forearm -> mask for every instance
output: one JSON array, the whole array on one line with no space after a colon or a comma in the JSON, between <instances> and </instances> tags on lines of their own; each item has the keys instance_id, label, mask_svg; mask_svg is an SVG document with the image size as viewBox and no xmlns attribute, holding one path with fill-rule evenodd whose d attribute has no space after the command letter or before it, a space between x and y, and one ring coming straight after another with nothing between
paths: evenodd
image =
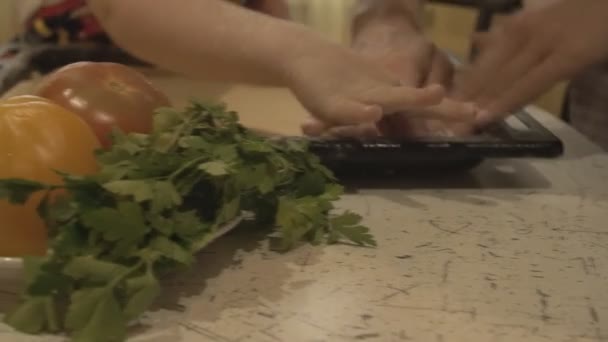
<instances>
[{"instance_id":1,"label":"forearm","mask_svg":"<svg viewBox=\"0 0 608 342\"><path fill-rule=\"evenodd\" d=\"M231 82L256 83L275 85L284 85L284 71L281 65L309 43L314 44L322 40L313 33L299 25L260 14L220 0L181 0L177 1L157 0L147 0L144 5L141 0L89 0L89 5L115 43L139 58L168 69L191 76Z\"/></svg>"}]
</instances>

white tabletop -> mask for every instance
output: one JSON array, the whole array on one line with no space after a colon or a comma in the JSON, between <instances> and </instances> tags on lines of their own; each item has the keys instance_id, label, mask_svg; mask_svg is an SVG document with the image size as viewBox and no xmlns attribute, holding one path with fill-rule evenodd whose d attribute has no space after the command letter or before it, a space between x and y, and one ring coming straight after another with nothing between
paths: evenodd
<instances>
[{"instance_id":1,"label":"white tabletop","mask_svg":"<svg viewBox=\"0 0 608 342\"><path fill-rule=\"evenodd\" d=\"M377 249L342 246L301 247L284 255L268 251L265 237L245 230L239 230L222 238L202 254L192 272L167 280L162 301L141 321L145 325L134 333L133 341L165 342L232 341L408 341L453 342L524 341L571 342L608 341L608 155L547 113L533 108L534 114L566 142L566 156L557 160L511 160L485 163L468 173L424 180L409 179L362 188L345 197L340 206L361 213L379 242ZM56 341L49 337L30 337L17 334L0 325L0 341ZM0 298L8 299L11 295L0 292Z\"/></svg>"}]
</instances>

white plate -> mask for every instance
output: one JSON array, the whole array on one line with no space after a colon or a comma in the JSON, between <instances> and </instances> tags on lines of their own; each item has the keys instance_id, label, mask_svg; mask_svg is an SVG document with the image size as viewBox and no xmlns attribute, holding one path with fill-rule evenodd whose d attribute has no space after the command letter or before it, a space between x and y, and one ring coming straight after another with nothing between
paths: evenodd
<instances>
[{"instance_id":1,"label":"white plate","mask_svg":"<svg viewBox=\"0 0 608 342\"><path fill-rule=\"evenodd\" d=\"M10 284L11 287L14 287L15 283L21 281L23 269L22 259L18 258L0 257L0 289L4 288L4 284ZM209 241L206 244L206 246L238 226L245 217L240 216L229 222L216 231Z\"/></svg>"},{"instance_id":2,"label":"white plate","mask_svg":"<svg viewBox=\"0 0 608 342\"><path fill-rule=\"evenodd\" d=\"M0 271L7 270L17 269L21 268L22 264L22 262L20 258L0 257Z\"/></svg>"},{"instance_id":3,"label":"white plate","mask_svg":"<svg viewBox=\"0 0 608 342\"><path fill-rule=\"evenodd\" d=\"M0 290L6 295L8 294L19 293L21 288L23 287L23 275L22 260L19 258L10 258L0 257ZM0 297L0 306L2 306L2 299L5 299Z\"/></svg>"}]
</instances>

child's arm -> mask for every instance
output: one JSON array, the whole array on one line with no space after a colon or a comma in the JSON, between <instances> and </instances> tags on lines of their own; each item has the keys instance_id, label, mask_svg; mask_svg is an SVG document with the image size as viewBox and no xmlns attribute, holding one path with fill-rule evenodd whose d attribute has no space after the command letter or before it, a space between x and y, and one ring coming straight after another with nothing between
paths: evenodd
<instances>
[{"instance_id":1,"label":"child's arm","mask_svg":"<svg viewBox=\"0 0 608 342\"><path fill-rule=\"evenodd\" d=\"M284 84L282 67L288 59L293 58L309 47L311 39L316 42L320 39L307 30L296 24L274 18L242 8L226 1L210 0L181 0L175 1L157 0L89 0L89 5L114 42L136 56L153 63L191 76L231 81L272 84Z\"/></svg>"}]
</instances>

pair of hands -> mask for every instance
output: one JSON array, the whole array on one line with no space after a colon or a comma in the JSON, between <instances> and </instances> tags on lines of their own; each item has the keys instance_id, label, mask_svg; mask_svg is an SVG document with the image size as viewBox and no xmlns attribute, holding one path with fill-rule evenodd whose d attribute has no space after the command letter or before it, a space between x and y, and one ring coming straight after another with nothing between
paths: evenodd
<instances>
[{"instance_id":1,"label":"pair of hands","mask_svg":"<svg viewBox=\"0 0 608 342\"><path fill-rule=\"evenodd\" d=\"M574 76L585 68L608 58L608 21L604 18L608 10L608 0L586 0L585 5L573 0L558 0L548 6L532 10L524 10L495 27L488 33L476 37L480 53L474 63L455 73L453 66L445 55L421 35L399 25L374 26L354 37L353 50L320 49L300 58L291 72L294 92L315 118L303 126L304 132L310 135L326 134L367 136L390 135L468 134L478 127L500 119L533 100L556 83Z\"/></svg>"},{"instance_id":2,"label":"pair of hands","mask_svg":"<svg viewBox=\"0 0 608 342\"><path fill-rule=\"evenodd\" d=\"M326 122L316 119L304 124L303 129L306 134L311 135L329 134L336 136L356 136L360 137L389 136L393 137L466 134L470 132L476 109L472 104L453 100L446 96L450 91L454 73L453 64L446 55L407 22L396 18L387 18L387 21L373 21L356 31L353 41L352 50L376 68L380 68L391 74L399 85L413 90L418 89L429 91L434 90L434 97L423 99L410 94L410 98L403 97L404 102L398 107L389 108L377 122L329 127Z\"/></svg>"}]
</instances>

